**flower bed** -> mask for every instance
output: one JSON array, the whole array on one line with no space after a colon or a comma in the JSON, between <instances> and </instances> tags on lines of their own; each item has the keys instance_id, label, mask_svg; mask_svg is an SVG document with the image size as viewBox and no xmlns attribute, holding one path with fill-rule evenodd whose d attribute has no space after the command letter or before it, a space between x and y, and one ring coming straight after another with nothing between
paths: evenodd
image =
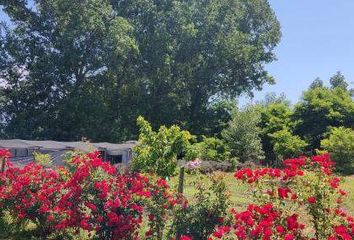
<instances>
[{"instance_id":1,"label":"flower bed","mask_svg":"<svg viewBox=\"0 0 354 240\"><path fill-rule=\"evenodd\" d=\"M33 163L21 168L12 167L8 159L9 155L8 151L0 150L0 159L4 159L5 171L0 174L0 199L1 215L9 214L19 229L29 223L35 226L36 236L40 238L52 238L67 236L78 236L84 231L89 239L167 239L164 233L172 221L181 226L187 226L180 214L177 222L173 220L176 209L186 215L195 212L203 212L202 205L189 208L186 199L172 191L165 180L151 175L142 175L138 173L119 173L108 162L103 162L97 153L73 156L67 168L49 169ZM220 217L218 210L207 214L218 214L210 217L218 220L207 224L215 225L215 230L208 239L309 239L348 240L354 238L354 219L346 214L341 205L346 194L340 187L340 179L332 174L334 165L327 154L310 158L303 157L285 160L283 169L266 168L252 169L246 168L236 171L234 175L237 180L247 183L253 191L254 202L242 211L231 210L231 215ZM184 236L176 235L183 240L192 239L194 233L183 231ZM189 217L200 222L206 219Z\"/></svg>"}]
</instances>

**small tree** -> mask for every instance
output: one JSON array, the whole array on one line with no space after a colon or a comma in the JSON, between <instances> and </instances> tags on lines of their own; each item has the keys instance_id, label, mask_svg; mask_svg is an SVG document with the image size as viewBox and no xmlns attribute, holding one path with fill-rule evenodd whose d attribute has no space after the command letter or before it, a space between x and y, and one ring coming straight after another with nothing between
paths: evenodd
<instances>
[{"instance_id":1,"label":"small tree","mask_svg":"<svg viewBox=\"0 0 354 240\"><path fill-rule=\"evenodd\" d=\"M290 158L299 156L304 150L307 145L307 143L298 136L294 135L293 135L291 131L287 129L283 129L272 134L270 134L271 139L274 146L274 151L277 157L277 160L281 160L286 158Z\"/></svg>"},{"instance_id":2,"label":"small tree","mask_svg":"<svg viewBox=\"0 0 354 240\"><path fill-rule=\"evenodd\" d=\"M174 175L177 165L177 156L185 152L190 143L188 142L192 137L188 131L182 131L178 126L174 125L169 128L165 126L161 126L158 131L153 131L150 123L140 116L137 120L137 124L140 132L138 144L134 151L136 155L133 159L132 164L133 169L139 171L153 173L165 178Z\"/></svg>"},{"instance_id":3,"label":"small tree","mask_svg":"<svg viewBox=\"0 0 354 240\"><path fill-rule=\"evenodd\" d=\"M228 127L222 132L222 135L231 150L231 154L236 157L242 162L251 161L257 161L263 159L263 152L260 138L260 134L261 130L258 126L260 121L260 115L258 110L254 107L249 106L241 110L236 110L233 115L232 119L229 123Z\"/></svg>"},{"instance_id":4,"label":"small tree","mask_svg":"<svg viewBox=\"0 0 354 240\"><path fill-rule=\"evenodd\" d=\"M331 158L336 162L337 170L338 170L344 173L353 173L354 169L354 130L350 128L339 127L337 128L333 128L331 129L327 138L321 141L321 147L327 151L331 154Z\"/></svg>"}]
</instances>

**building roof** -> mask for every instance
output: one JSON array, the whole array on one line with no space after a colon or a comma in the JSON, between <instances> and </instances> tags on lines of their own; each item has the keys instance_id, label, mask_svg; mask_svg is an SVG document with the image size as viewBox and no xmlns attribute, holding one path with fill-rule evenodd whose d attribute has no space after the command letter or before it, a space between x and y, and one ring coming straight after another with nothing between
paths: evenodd
<instances>
[{"instance_id":1,"label":"building roof","mask_svg":"<svg viewBox=\"0 0 354 240\"><path fill-rule=\"evenodd\" d=\"M129 141L124 143L117 144L105 142L98 143L82 142L63 142L47 140L48 141L38 141L15 139L10 140L0 140L0 148L12 149L15 148L37 149L50 150L77 150L85 152L89 152L97 150L106 151L110 154L117 154L131 149L135 146L137 142L133 141Z\"/></svg>"},{"instance_id":2,"label":"building roof","mask_svg":"<svg viewBox=\"0 0 354 240\"><path fill-rule=\"evenodd\" d=\"M15 148L36 148L32 145L31 145L24 140L18 139L13 139L11 140L0 140L0 148L4 148L8 149Z\"/></svg>"}]
</instances>

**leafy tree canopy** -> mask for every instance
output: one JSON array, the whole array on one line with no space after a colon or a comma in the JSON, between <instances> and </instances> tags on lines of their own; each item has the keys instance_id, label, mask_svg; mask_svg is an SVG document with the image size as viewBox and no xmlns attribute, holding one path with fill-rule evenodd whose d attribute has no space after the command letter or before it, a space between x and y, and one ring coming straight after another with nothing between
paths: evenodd
<instances>
[{"instance_id":1,"label":"leafy tree canopy","mask_svg":"<svg viewBox=\"0 0 354 240\"><path fill-rule=\"evenodd\" d=\"M227 127L222 133L223 138L231 150L231 154L236 157L242 162L251 161L258 161L264 158L263 153L260 136L261 129L259 127L260 119L260 115L258 110L253 106L249 106L243 109L238 109L234 111L232 118Z\"/></svg>"},{"instance_id":2,"label":"leafy tree canopy","mask_svg":"<svg viewBox=\"0 0 354 240\"><path fill-rule=\"evenodd\" d=\"M321 148L329 152L332 158L336 163L336 168L343 173L353 173L354 167L354 130L351 128L339 127L337 128L335 127L330 129L329 133L325 139L321 140Z\"/></svg>"},{"instance_id":3,"label":"leafy tree canopy","mask_svg":"<svg viewBox=\"0 0 354 240\"><path fill-rule=\"evenodd\" d=\"M306 139L310 145L310 149L316 149L320 147L320 142L325 136L330 127L336 127L341 126L354 128L354 102L351 97L350 92L341 87L337 87L332 89L323 87L319 87L317 88L309 89L304 93L303 98L295 107L294 115L294 119L297 123L295 128L295 132Z\"/></svg>"},{"instance_id":4,"label":"leafy tree canopy","mask_svg":"<svg viewBox=\"0 0 354 240\"><path fill-rule=\"evenodd\" d=\"M304 147L308 144L299 137L292 133L296 123L293 118L293 112L290 106L288 101L284 100L278 100L261 107L261 120L259 126L262 128L261 135L263 149L265 153L266 159L270 164L278 163L283 159L289 157L294 156L302 152Z\"/></svg>"},{"instance_id":5,"label":"leafy tree canopy","mask_svg":"<svg viewBox=\"0 0 354 240\"><path fill-rule=\"evenodd\" d=\"M210 133L208 110L212 98L224 99L235 97L244 92L251 94L253 89L260 89L263 84L274 82L263 66L275 60L274 49L280 38L280 29L278 21L267 0L244 0L190 1L170 0L164 1L142 0L133 1L123 0L84 0L72 1L64 0L18 1L4 0L0 3L11 20L11 27L1 26L0 76L6 83L3 94L6 104L1 110L6 119L6 137L37 138L51 138L61 140L79 139L84 136L94 140L116 140L130 138L136 136L135 120L141 113L155 126L178 123L197 134Z\"/></svg>"}]
</instances>

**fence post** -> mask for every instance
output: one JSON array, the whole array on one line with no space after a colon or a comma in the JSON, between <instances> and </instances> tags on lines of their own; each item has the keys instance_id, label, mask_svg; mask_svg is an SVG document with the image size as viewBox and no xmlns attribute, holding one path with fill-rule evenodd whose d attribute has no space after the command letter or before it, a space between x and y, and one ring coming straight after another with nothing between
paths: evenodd
<instances>
[{"instance_id":1,"label":"fence post","mask_svg":"<svg viewBox=\"0 0 354 240\"><path fill-rule=\"evenodd\" d=\"M183 194L184 182L184 173L185 167L183 166L181 167L180 168L178 184L178 193L182 195ZM177 229L176 234L176 240L180 240L181 234L179 230L180 229Z\"/></svg>"},{"instance_id":2,"label":"fence post","mask_svg":"<svg viewBox=\"0 0 354 240\"><path fill-rule=\"evenodd\" d=\"M5 168L6 162L5 157L2 157L1 160L1 172L2 174L5 170Z\"/></svg>"},{"instance_id":3,"label":"fence post","mask_svg":"<svg viewBox=\"0 0 354 240\"><path fill-rule=\"evenodd\" d=\"M185 167L183 165L180 169L179 175L178 188L178 193L183 194L184 182L184 171Z\"/></svg>"}]
</instances>

